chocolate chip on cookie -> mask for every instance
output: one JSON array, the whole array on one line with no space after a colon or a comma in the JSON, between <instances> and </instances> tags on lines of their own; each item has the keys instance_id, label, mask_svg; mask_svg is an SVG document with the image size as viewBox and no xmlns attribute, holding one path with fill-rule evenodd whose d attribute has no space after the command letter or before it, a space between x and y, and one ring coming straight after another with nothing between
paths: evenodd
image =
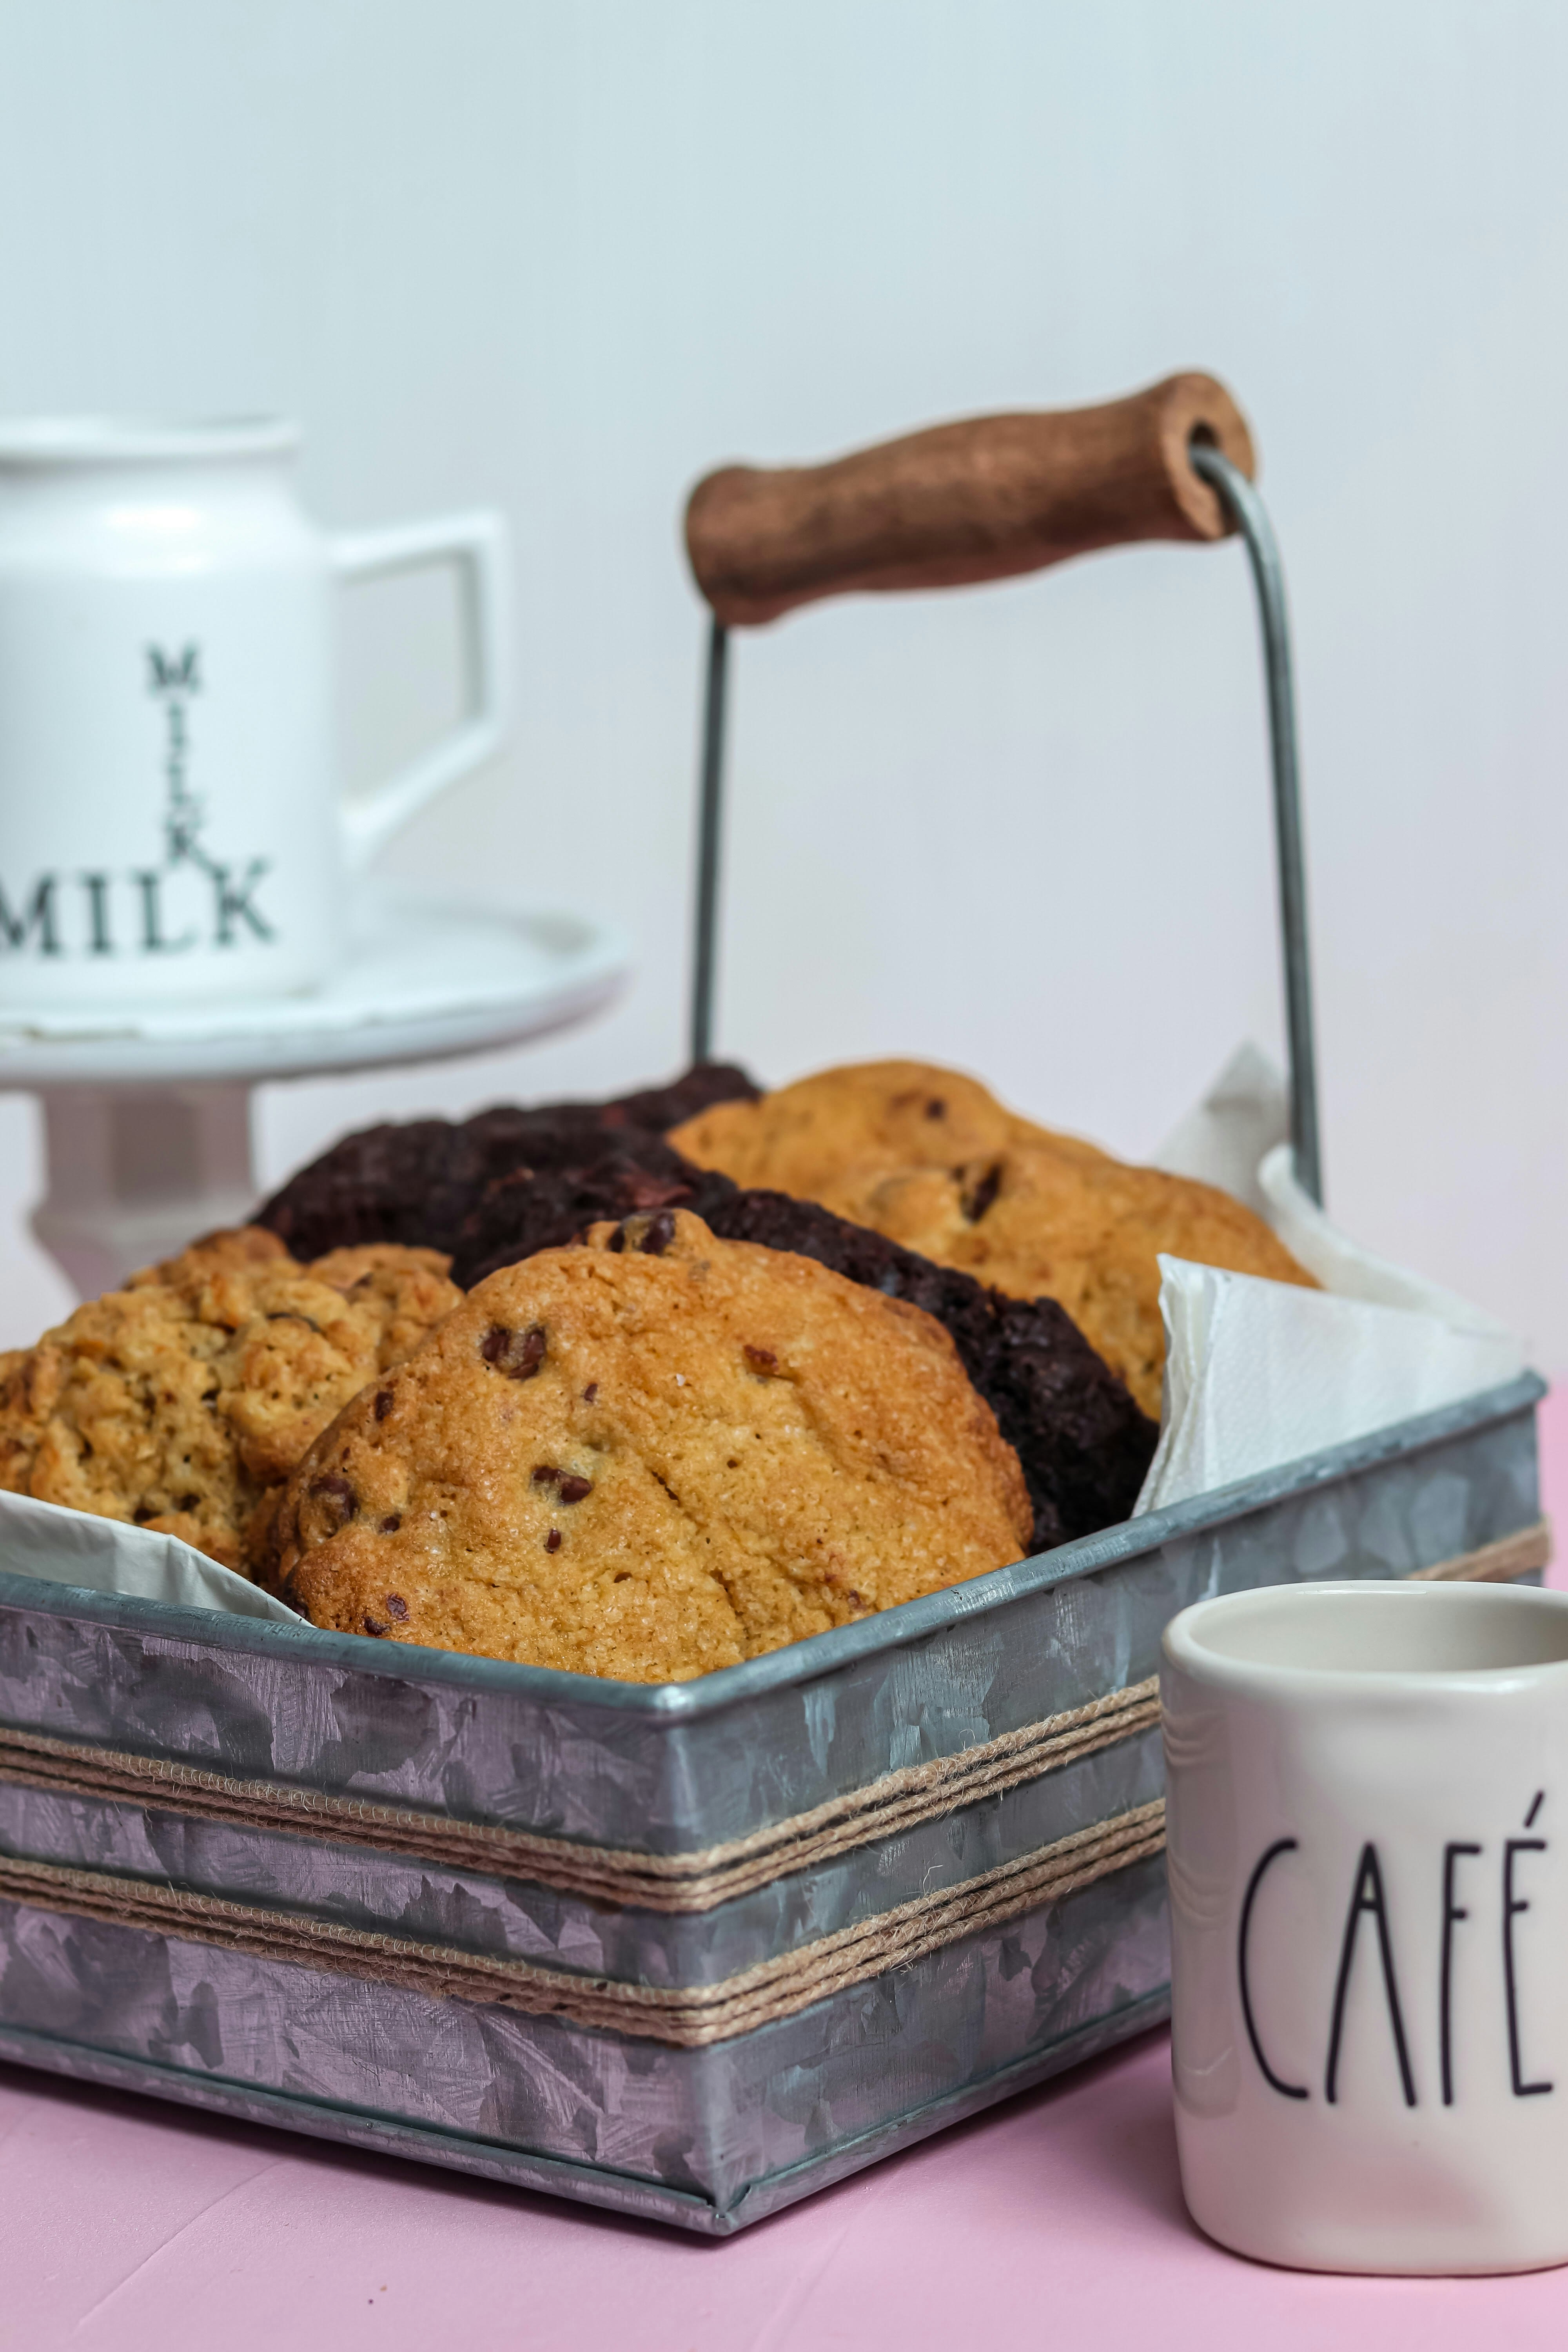
<instances>
[{"instance_id":1,"label":"chocolate chip on cookie","mask_svg":"<svg viewBox=\"0 0 1568 2352\"><path fill-rule=\"evenodd\" d=\"M479 1352L484 1360L511 1380L523 1381L536 1376L544 1360L547 1350L546 1333L542 1326L535 1324L521 1329L497 1323L489 1325L479 1342Z\"/></svg>"}]
</instances>

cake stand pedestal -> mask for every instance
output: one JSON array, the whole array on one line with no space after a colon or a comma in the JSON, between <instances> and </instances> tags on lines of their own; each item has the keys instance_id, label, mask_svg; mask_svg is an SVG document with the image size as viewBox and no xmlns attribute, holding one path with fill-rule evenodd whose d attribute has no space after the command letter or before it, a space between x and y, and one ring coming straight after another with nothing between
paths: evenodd
<instances>
[{"instance_id":1,"label":"cake stand pedestal","mask_svg":"<svg viewBox=\"0 0 1568 2352\"><path fill-rule=\"evenodd\" d=\"M44 1108L47 1183L31 1220L34 1234L84 1297L114 1286L133 1268L174 1253L205 1230L246 1220L259 1192L252 1159L250 1094L258 1084L423 1062L496 1049L574 1026L602 1010L624 986L628 964L622 942L606 928L576 916L446 905L409 892L378 888L361 900L344 966L331 983L308 997L99 1015L46 1016L0 1026L0 1090L36 1092Z\"/></svg>"}]
</instances>

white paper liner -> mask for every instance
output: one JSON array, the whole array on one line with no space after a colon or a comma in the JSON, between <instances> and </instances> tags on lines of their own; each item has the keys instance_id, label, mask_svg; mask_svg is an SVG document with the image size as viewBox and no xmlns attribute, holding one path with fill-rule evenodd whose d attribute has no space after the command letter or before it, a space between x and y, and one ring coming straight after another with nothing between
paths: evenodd
<instances>
[{"instance_id":1,"label":"white paper liner","mask_svg":"<svg viewBox=\"0 0 1568 2352\"><path fill-rule=\"evenodd\" d=\"M299 1625L302 1621L292 1610L239 1575L221 1566L177 1538L14 1494L0 1492L0 1569L100 1592L128 1595Z\"/></svg>"},{"instance_id":2,"label":"white paper liner","mask_svg":"<svg viewBox=\"0 0 1568 2352\"><path fill-rule=\"evenodd\" d=\"M1266 1156L1289 1138L1289 1101L1284 1078L1273 1064L1255 1045L1243 1044L1202 1098L1184 1118L1152 1159L1152 1164L1170 1173L1191 1177L1224 1189L1260 1216L1269 1213L1258 1177Z\"/></svg>"},{"instance_id":3,"label":"white paper liner","mask_svg":"<svg viewBox=\"0 0 1568 2352\"><path fill-rule=\"evenodd\" d=\"M1155 1163L1221 1186L1257 1207L1300 1263L1324 1286L1316 1292L1162 1256L1161 1307L1167 1348L1160 1442L1133 1516L1201 1494L1500 1385L1525 1370L1523 1347L1507 1328L1448 1291L1374 1255L1341 1233L1297 1184L1286 1142L1287 1104L1282 1079L1257 1048L1244 1045L1163 1149Z\"/></svg>"}]
</instances>

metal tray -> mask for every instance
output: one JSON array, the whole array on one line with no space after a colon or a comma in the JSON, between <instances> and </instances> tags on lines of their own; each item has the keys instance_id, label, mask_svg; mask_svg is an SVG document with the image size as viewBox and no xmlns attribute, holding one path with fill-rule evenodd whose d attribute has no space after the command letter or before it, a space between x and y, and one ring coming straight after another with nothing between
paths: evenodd
<instances>
[{"instance_id":1,"label":"metal tray","mask_svg":"<svg viewBox=\"0 0 1568 2352\"><path fill-rule=\"evenodd\" d=\"M1155 1726L687 1915L571 1892L537 1862L431 1861L429 1838L459 1824L637 1857L698 1854L1139 1684L1155 1671L1160 1629L1179 1606L1219 1590L1327 1576L1493 1571L1478 1551L1538 1526L1534 1407L1543 1385L1528 1374L1503 1389L688 1685L643 1687L84 1591L0 1573L0 2053L22 2062L724 2234L1164 2017L1168 1970L1163 1859L1155 1853L754 2027L694 2046L355 1974L336 1951L308 1961L225 1947L201 1916L153 1927L84 1914L82 1887L159 1891L161 1901L235 1902L289 1930L350 1931L392 1955L438 1948L528 1967L564 1990L704 1987L977 1881L1159 1799L1163 1776ZM37 1760L96 1751L177 1767L180 1785L129 1796L49 1784ZM200 1810L237 1786L337 1801L339 1813L264 1827ZM360 1841L354 1806L396 1815L374 1849ZM41 1865L61 1890L17 1899L16 1874Z\"/></svg>"}]
</instances>

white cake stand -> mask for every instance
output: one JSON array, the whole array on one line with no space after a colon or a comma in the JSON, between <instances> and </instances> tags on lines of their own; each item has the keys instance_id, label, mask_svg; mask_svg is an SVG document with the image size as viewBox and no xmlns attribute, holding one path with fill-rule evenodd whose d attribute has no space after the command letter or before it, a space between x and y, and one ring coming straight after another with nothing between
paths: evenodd
<instances>
[{"instance_id":1,"label":"white cake stand","mask_svg":"<svg viewBox=\"0 0 1568 2352\"><path fill-rule=\"evenodd\" d=\"M31 1220L34 1232L82 1296L94 1296L212 1226L244 1221L259 1192L251 1158L250 1093L261 1082L416 1063L489 1050L584 1022L618 994L628 972L625 947L612 930L580 917L448 905L405 890L371 887L358 903L349 952L336 979L311 995L168 1009L0 1019L0 1091L35 1091L44 1104L47 1190Z\"/></svg>"}]
</instances>

